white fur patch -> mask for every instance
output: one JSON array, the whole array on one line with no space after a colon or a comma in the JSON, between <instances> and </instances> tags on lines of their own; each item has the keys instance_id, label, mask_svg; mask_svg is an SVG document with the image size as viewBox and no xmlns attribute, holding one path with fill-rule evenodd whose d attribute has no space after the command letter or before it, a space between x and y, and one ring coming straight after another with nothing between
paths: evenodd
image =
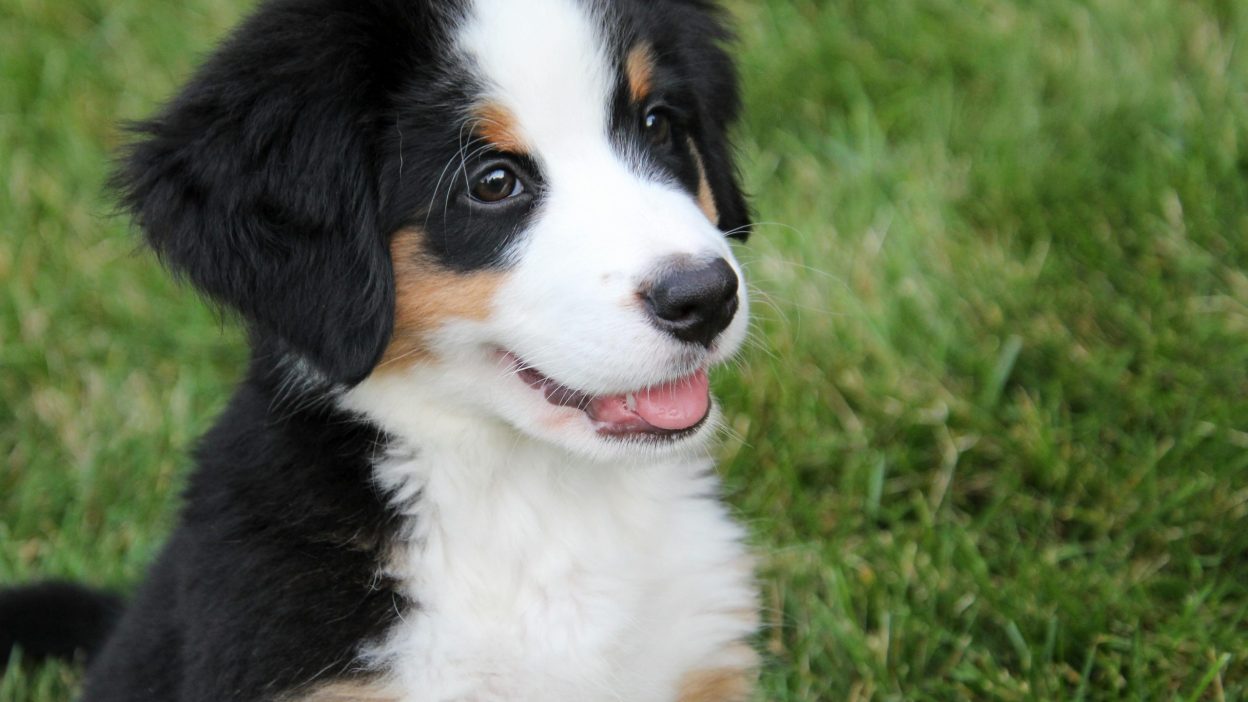
<instances>
[{"instance_id":1,"label":"white fur patch","mask_svg":"<svg viewBox=\"0 0 1248 702\"><path fill-rule=\"evenodd\" d=\"M640 287L666 261L679 256L708 261L721 256L745 279L725 237L703 214L695 198L668 179L649 174L619 152L609 135L611 95L619 67L610 64L597 22L577 0L476 0L471 18L460 34L458 46L486 86L483 98L509 111L522 141L530 147L546 181L537 217L521 238L506 282L500 287L495 314L486 323L449 325L442 337L443 355L465 368L477 349L491 345L506 349L564 385L595 394L624 393L667 382L728 357L746 336L748 300L743 285L738 294L741 311L710 351L693 349L654 327L637 295ZM551 410L524 387L490 388L485 404L528 433L593 454L604 449L590 424ZM464 383L480 385L482 374L496 373L494 359L476 354L480 362L465 374Z\"/></svg>"},{"instance_id":2,"label":"white fur patch","mask_svg":"<svg viewBox=\"0 0 1248 702\"><path fill-rule=\"evenodd\" d=\"M732 355L743 340L747 320L744 287L740 293L741 312L710 351L678 342L652 325L637 297L639 285L670 257L726 258L743 278L723 234L707 221L694 197L664 179L647 175L616 152L608 133L608 105L616 78L595 21L578 0L475 0L457 45L487 87L483 98L506 108L546 179L538 216L523 236L486 319L449 320L429 335L430 361L375 375L339 398L344 407L368 416L399 441L376 467L376 478L408 518L404 538L391 555L387 575L399 581L417 608L365 655L410 702L507 700L673 702L682 677L694 671L751 666L738 643L752 632L756 600L742 530L727 515L705 448L717 419L683 441L647 444L600 437L583 411L552 405L500 363L501 350L511 351L560 383L594 394L624 393L673 380Z\"/></svg>"},{"instance_id":3,"label":"white fur patch","mask_svg":"<svg viewBox=\"0 0 1248 702\"><path fill-rule=\"evenodd\" d=\"M600 700L673 701L681 678L693 670L750 666L731 645L751 634L755 595L741 532L715 498L716 484L706 461L674 461L635 465L571 463L563 451L484 424L449 432L448 423L435 420L430 425L442 438L427 436L414 454L395 453L378 467L378 481L399 496L411 529L393 555L388 575L404 583L405 594L418 604L386 639L365 653L368 662L387 673L408 702L440 700L582 702Z\"/></svg>"}]
</instances>

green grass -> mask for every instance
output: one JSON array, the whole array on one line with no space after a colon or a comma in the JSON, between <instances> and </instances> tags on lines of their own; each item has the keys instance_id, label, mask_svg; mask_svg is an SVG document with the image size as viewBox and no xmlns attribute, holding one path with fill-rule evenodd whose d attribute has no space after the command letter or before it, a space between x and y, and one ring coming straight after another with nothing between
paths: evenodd
<instances>
[{"instance_id":1,"label":"green grass","mask_svg":"<svg viewBox=\"0 0 1248 702\"><path fill-rule=\"evenodd\" d=\"M756 536L770 627L758 641L767 654L762 697L769 700L1234 700L1248 698L1248 6L1234 0L736 0L748 113L741 133L743 164L763 224L742 255L756 290L754 343L739 366L716 376L734 430L721 451L731 499ZM220 408L245 359L239 333L160 272L101 193L118 121L148 114L240 13L239 0L0 0L0 583L56 576L131 588L168 529L190 444ZM0 702L66 700L78 676L72 667L17 668L0 682Z\"/></svg>"}]
</instances>

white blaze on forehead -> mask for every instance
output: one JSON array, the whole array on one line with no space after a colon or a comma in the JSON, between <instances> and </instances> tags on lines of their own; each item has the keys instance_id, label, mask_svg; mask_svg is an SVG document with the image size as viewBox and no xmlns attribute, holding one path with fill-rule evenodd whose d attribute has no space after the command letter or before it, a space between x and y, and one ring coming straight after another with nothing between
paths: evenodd
<instances>
[{"instance_id":1,"label":"white blaze on forehead","mask_svg":"<svg viewBox=\"0 0 1248 702\"><path fill-rule=\"evenodd\" d=\"M459 36L459 49L473 60L479 78L485 82L485 99L499 103L516 117L517 127L540 160L548 160L596 142L597 147L606 144L613 72L601 31L586 2L575 0L473 0L469 17Z\"/></svg>"},{"instance_id":2,"label":"white blaze on forehead","mask_svg":"<svg viewBox=\"0 0 1248 702\"><path fill-rule=\"evenodd\" d=\"M481 87L476 116L505 122L505 139L520 144L537 163L542 177L540 205L515 249L490 318L474 331L488 346L504 348L564 385L599 395L615 395L668 383L691 372L688 350L653 325L639 292L665 263L677 257L708 261L718 257L734 261L726 239L699 208L696 198L666 173L650 164L644 149L621 151L610 133L613 99L624 73L613 54L613 32L596 13L596 0L471 0L470 10L456 37L457 47ZM731 353L744 337L745 314L739 314L719 347ZM525 427L534 413L532 405L517 404L508 410ZM595 437L595 451L603 444Z\"/></svg>"}]
</instances>

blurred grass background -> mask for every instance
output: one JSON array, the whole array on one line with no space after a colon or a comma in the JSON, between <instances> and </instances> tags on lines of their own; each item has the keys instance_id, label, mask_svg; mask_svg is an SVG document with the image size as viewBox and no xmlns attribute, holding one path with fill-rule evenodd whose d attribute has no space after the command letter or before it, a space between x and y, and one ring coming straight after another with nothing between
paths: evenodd
<instances>
[{"instance_id":1,"label":"blurred grass background","mask_svg":"<svg viewBox=\"0 0 1248 702\"><path fill-rule=\"evenodd\" d=\"M760 698L771 700L1238 700L1248 696L1248 5L1237 0L729 0L739 24L747 103L741 158L762 223L742 255L756 290L756 340L739 365L716 376L734 429L721 451L731 499L756 536L771 627L759 638L768 658ZM0 0L0 584L54 576L132 588L169 527L190 445L222 405L245 360L239 332L161 273L102 193L110 152L119 144L118 122L149 114L247 7L241 0ZM79 676L71 666L16 667L0 681L0 702L68 700Z\"/></svg>"}]
</instances>

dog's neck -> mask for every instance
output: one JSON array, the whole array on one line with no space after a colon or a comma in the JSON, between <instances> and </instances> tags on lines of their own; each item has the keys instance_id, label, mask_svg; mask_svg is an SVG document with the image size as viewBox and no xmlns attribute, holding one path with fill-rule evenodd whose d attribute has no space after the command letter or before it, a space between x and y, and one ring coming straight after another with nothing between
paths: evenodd
<instances>
[{"instance_id":1,"label":"dog's neck","mask_svg":"<svg viewBox=\"0 0 1248 702\"><path fill-rule=\"evenodd\" d=\"M603 689L627 690L624 700L671 700L686 677L700 670L748 669L753 656L738 643L756 627L751 564L743 544L743 532L717 498L718 486L709 457L689 455L602 461L523 436L500 421L489 421L417 386L380 388L366 385L339 398L342 405L382 423L392 442L374 463L374 477L403 519L382 573L416 606L365 658L400 690L430 690L477 699L599 700ZM394 413L379 418L383 407Z\"/></svg>"}]
</instances>

